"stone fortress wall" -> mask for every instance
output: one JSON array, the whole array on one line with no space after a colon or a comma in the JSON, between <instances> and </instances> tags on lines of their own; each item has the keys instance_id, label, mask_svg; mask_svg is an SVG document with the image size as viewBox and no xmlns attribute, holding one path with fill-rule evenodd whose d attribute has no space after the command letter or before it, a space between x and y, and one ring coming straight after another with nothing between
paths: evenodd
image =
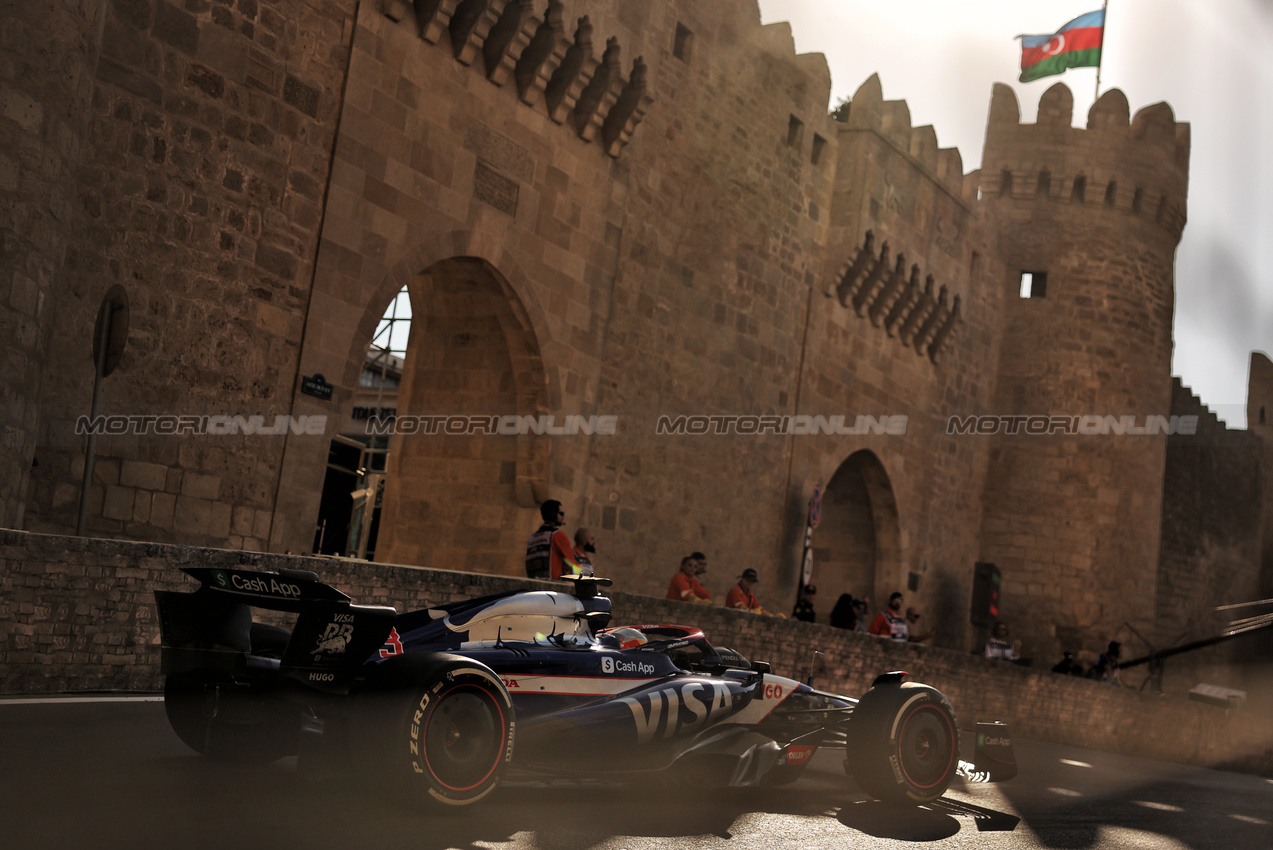
<instances>
[{"instance_id":1,"label":"stone fortress wall","mask_svg":"<svg viewBox=\"0 0 1273 850\"><path fill-rule=\"evenodd\" d=\"M105 289L123 283L131 303L128 349L104 390L107 414L328 417L328 433L101 436L88 521L92 535L249 550L310 551L332 428L345 419L375 322L405 284L416 316L398 411L401 416L615 416L614 435L395 435L377 559L515 576L542 498L561 498L569 521L598 529L606 572L658 596L683 553L699 548L713 557L709 585L721 594L745 565L762 570L762 600L781 610L793 599L807 503L816 481L827 489L826 514L813 542L824 613L842 589L879 600L900 587L940 625L939 644L965 649L980 638L966 623L973 561L993 560L1005 570L1004 605L1041 658L1065 648L1099 649L1124 620L1156 634L1205 611L1174 590L1154 603L1160 563L1195 563L1160 539L1173 454L1167 438L1019 438L948 433L949 418L987 413L1167 414L1174 251L1184 219L1189 131L1161 104L1130 115L1120 92L1106 93L1082 130L1070 127L1071 96L1062 84L1044 95L1037 124L1023 126L1011 91L995 89L981 173L962 174L962 159L868 79L841 122L828 117L830 77L822 56L797 54L787 24L762 25L752 0L691 4L605 0L427 0L385 3L136 0L63 5L49 36L5 42L4 168L9 211L5 317L24 329L6 348L5 436L19 450L0 462L5 524L58 533L74 529L84 448L74 426L91 398L90 328ZM902 418L905 433L782 434L753 427L761 417ZM658 434L661 419L744 416L729 432ZM63 89L39 89L40 50L47 44L74 58ZM1269 526L1267 506L1260 523L1243 525L1240 589L1262 570L1250 544ZM1047 298L1018 299L1017 279L1022 270L1049 272ZM1210 505L1239 497L1204 476L1191 478ZM329 401L302 392L303 379L320 374L334 387Z\"/></svg>"}]
</instances>

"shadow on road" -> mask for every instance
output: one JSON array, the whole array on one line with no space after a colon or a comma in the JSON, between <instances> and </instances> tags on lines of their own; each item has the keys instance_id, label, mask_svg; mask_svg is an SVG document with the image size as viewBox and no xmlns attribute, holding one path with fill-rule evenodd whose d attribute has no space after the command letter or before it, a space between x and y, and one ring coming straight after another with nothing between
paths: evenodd
<instances>
[{"instance_id":1,"label":"shadow on road","mask_svg":"<svg viewBox=\"0 0 1273 850\"><path fill-rule=\"evenodd\" d=\"M874 801L861 801L844 806L839 812L838 820L847 827L875 837L911 842L937 841L954 835L960 831L960 824L954 817L936 810L935 806L915 808L894 806Z\"/></svg>"}]
</instances>

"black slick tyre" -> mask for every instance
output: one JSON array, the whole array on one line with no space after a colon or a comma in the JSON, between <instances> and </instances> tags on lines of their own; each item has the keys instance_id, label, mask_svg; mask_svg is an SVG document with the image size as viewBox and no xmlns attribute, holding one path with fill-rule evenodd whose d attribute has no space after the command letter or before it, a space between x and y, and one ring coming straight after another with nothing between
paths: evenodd
<instances>
[{"instance_id":1,"label":"black slick tyre","mask_svg":"<svg viewBox=\"0 0 1273 850\"><path fill-rule=\"evenodd\" d=\"M440 654L410 659L413 684L394 689L388 745L389 766L415 782L432 802L447 806L465 806L481 800L498 785L512 757L515 725L512 701L500 678L484 665L459 656ZM394 678L401 679L406 670L400 670Z\"/></svg>"},{"instance_id":2,"label":"black slick tyre","mask_svg":"<svg viewBox=\"0 0 1273 850\"><path fill-rule=\"evenodd\" d=\"M952 706L939 691L927 685L890 681L877 684L862 697L849 722L847 749L848 768L862 789L876 799L893 804L924 804L939 798L948 788L956 773L959 762L957 726Z\"/></svg>"}]
</instances>

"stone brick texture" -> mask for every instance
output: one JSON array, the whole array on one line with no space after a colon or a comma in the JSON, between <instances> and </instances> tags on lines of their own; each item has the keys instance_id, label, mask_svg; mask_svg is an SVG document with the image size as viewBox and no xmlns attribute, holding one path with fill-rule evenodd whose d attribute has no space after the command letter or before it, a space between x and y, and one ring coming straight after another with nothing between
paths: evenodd
<instances>
[{"instance_id":1,"label":"stone brick texture","mask_svg":"<svg viewBox=\"0 0 1273 850\"><path fill-rule=\"evenodd\" d=\"M406 286L416 315L398 410L402 416L616 416L615 435L394 435L377 554L400 564L516 576L543 498L562 500L569 523L597 529L600 564L632 591L659 595L685 553L710 553L709 587L720 597L746 566L759 569L767 606L786 611L795 600L810 496L819 481L827 492L827 515L812 540L823 611L845 590L880 601L897 588L939 624L938 644L966 652L983 638L967 624L973 562L991 559L1005 571L1005 614L1036 657L1098 649L1129 626L1147 634L1182 615L1176 586L1157 604L1160 556L1180 571L1192 556L1162 542L1168 438L1020 438L949 434L948 418L988 413L1165 414L1171 403L1172 257L1184 223L1189 133L1162 104L1131 113L1121 92L1103 95L1083 129L1069 127L1072 99L1064 85L1049 90L1027 126L1009 89L994 92L981 173L971 173L871 77L837 121L828 115L830 75L821 55L798 55L787 24L762 25L755 1L561 0L414 3L283 0L125 0L64 6L47 34L5 27L0 195L7 201L0 315L22 332L3 336L7 370L0 426L17 451L0 456L0 524L59 534L74 529L84 460L77 420L87 413L93 385L87 340L104 291L119 282L130 297L129 345L103 392L107 415L327 417L327 433L104 433L87 501L94 536L281 553L311 551L332 434L347 419L371 336L391 299ZM844 417L848 432L794 435L756 427L760 417ZM1258 573L1248 525L1215 532L1232 543L1236 589ZM745 416L733 430L659 434L660 423L693 416ZM33 74L48 43L82 71L44 84ZM1048 271L1047 298L1017 298L1021 270ZM317 374L334 386L330 401L301 390ZM1220 474L1187 477L1188 486L1220 486Z\"/></svg>"},{"instance_id":2,"label":"stone brick texture","mask_svg":"<svg viewBox=\"0 0 1273 850\"><path fill-rule=\"evenodd\" d=\"M1175 378L1172 388L1172 414L1198 416L1197 434L1169 436L1163 490L1163 517L1155 617L1157 628L1154 639L1160 648L1180 641L1181 636L1218 635L1233 622L1269 613L1267 607L1221 609L1234 600L1252 601L1269 598L1260 573L1247 565L1260 562L1261 529L1267 527L1263 511L1267 445L1253 430L1230 429L1203 405L1196 395ZM1171 666L1174 674L1188 676L1192 664L1238 663L1273 646L1273 637L1261 635L1188 656Z\"/></svg>"},{"instance_id":3,"label":"stone brick texture","mask_svg":"<svg viewBox=\"0 0 1273 850\"><path fill-rule=\"evenodd\" d=\"M752 659L769 661L775 674L804 680L813 672L817 688L858 697L880 672L902 669L945 692L955 706L961 728L971 729L979 719L1008 721L1015 735L1189 763L1257 770L1273 770L1273 721L1262 710L1231 711L1173 696L1161 697L1126 688L991 661L959 651L888 641L820 625L682 603L617 589L611 593L616 624L677 623L700 626L716 645L732 647ZM192 590L198 585L179 570L182 566L310 569L361 603L391 605L403 611L524 587L552 588L553 584L493 575L345 561L0 531L0 678L3 694L91 691L155 691L161 689L158 624L152 596L155 590Z\"/></svg>"},{"instance_id":4,"label":"stone brick texture","mask_svg":"<svg viewBox=\"0 0 1273 850\"><path fill-rule=\"evenodd\" d=\"M347 61L353 3L131 1L101 5L99 56L87 53L83 103L72 113L85 122L83 141L67 201L73 210L59 221L66 253L56 315L47 319L50 355L43 369L38 446L25 527L67 528L77 509L83 450L74 422L87 412L92 390L91 327L103 294L112 283L124 284L130 301L130 334L119 370L104 382L103 413L126 415L273 415L289 413L336 117ZM231 536L228 518L233 507L271 512L283 439L155 435L100 436L90 512L95 533L146 539L177 539L264 549L269 525Z\"/></svg>"},{"instance_id":5,"label":"stone brick texture","mask_svg":"<svg viewBox=\"0 0 1273 850\"><path fill-rule=\"evenodd\" d=\"M94 89L92 74L100 50L96 40L108 4L91 0L46 0L42 2L6 4L0 44L0 212L0 371L0 450L7 458L0 466L0 526L22 527L28 503L32 468L41 419L39 401L49 382L51 323L64 292L64 256L69 246L67 223L76 218L77 176L85 151L91 146L89 103Z\"/></svg>"}]
</instances>

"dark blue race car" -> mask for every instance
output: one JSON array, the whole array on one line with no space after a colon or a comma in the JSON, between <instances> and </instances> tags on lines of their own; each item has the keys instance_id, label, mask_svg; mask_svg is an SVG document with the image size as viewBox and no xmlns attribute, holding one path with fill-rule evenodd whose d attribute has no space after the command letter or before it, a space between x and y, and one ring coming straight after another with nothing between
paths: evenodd
<instances>
[{"instance_id":1,"label":"dark blue race car","mask_svg":"<svg viewBox=\"0 0 1273 850\"><path fill-rule=\"evenodd\" d=\"M845 768L868 794L888 802L924 803L942 795L961 768L955 713L941 692L896 673L882 674L859 700L831 694L771 673L767 665L711 645L700 629L674 625L611 626L611 602L599 592L610 580L579 577L561 591L519 590L400 614L390 607L359 605L309 572L187 568L201 586L192 593L158 591L166 714L183 742L208 757L237 761L269 761L291 754L343 764L355 761L415 778L429 800L457 806L485 798L510 768L576 776L662 770L688 782L738 786L795 781L820 746L845 747ZM1010 738L1002 725L978 737L977 770L999 780L1015 772ZM273 610L291 629L252 621L252 608Z\"/></svg>"}]
</instances>

